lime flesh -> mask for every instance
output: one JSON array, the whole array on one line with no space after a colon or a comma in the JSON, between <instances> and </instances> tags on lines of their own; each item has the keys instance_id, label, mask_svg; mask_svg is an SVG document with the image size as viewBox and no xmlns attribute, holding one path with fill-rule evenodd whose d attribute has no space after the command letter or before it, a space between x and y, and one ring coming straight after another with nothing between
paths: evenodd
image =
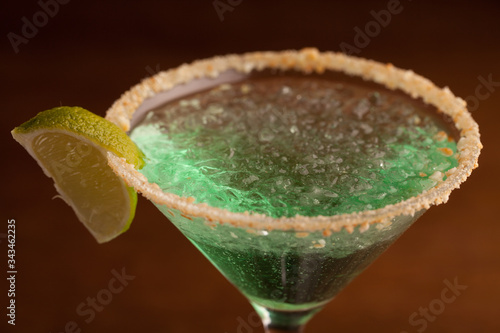
<instances>
[{"instance_id":1,"label":"lime flesh","mask_svg":"<svg viewBox=\"0 0 500 333\"><path fill-rule=\"evenodd\" d=\"M47 176L51 177L61 198L72 207L79 219L99 243L107 242L127 230L134 217L137 200L137 193L125 184L121 178L116 175L108 165L106 153L111 152L139 168L143 166L143 154L120 128L105 119L79 107L58 107L41 113L12 131L13 136L30 154L38 163Z\"/></svg>"}]
</instances>

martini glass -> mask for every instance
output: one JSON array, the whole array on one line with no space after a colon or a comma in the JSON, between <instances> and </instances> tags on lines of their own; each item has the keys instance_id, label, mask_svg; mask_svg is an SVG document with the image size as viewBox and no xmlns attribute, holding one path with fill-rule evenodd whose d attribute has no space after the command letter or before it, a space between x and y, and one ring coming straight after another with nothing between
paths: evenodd
<instances>
[{"instance_id":1,"label":"martini glass","mask_svg":"<svg viewBox=\"0 0 500 333\"><path fill-rule=\"evenodd\" d=\"M148 78L125 93L107 112L107 118L128 131L143 118L145 113L169 101L225 83L242 81L254 76L284 74L310 76L344 75L364 80L384 89L395 89L434 106L448 118L453 120L449 131L455 131L458 143L459 164L443 182L415 197L383 208L342 215L308 217L302 216L274 218L261 214L237 213L195 202L192 197L187 198L163 191L133 167L111 153L108 154L109 164L127 183L154 203L159 209L214 265L222 274L246 296L261 318L267 332L302 332L308 320L375 259L432 205L446 202L452 190L459 187L476 166L481 146L477 125L467 111L465 102L452 94L447 88L441 89L415 73L372 61L336 53L321 53L314 49L305 49L300 51L260 52L201 60Z\"/></svg>"}]
</instances>

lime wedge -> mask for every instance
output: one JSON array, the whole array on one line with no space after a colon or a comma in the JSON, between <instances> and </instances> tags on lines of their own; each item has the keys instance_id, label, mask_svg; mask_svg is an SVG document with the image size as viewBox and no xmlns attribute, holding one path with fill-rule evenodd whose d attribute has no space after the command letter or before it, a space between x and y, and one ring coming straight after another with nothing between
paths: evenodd
<instances>
[{"instance_id":1,"label":"lime wedge","mask_svg":"<svg viewBox=\"0 0 500 333\"><path fill-rule=\"evenodd\" d=\"M100 243L109 241L128 229L134 216L137 200L137 193L125 184L121 178L116 175L108 165L106 153L111 152L127 161L139 169L143 166L143 154L124 132L116 125L80 107L59 107L39 113L32 119L17 127L11 132L15 140L19 142L38 163L46 175L53 179L57 190L64 201L71 206L80 220L96 239Z\"/></svg>"}]
</instances>

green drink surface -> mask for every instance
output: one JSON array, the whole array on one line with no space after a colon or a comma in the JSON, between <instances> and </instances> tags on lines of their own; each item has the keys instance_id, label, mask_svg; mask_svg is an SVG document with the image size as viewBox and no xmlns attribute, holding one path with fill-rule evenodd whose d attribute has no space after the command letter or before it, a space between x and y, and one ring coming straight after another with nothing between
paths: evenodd
<instances>
[{"instance_id":1,"label":"green drink surface","mask_svg":"<svg viewBox=\"0 0 500 333\"><path fill-rule=\"evenodd\" d=\"M317 78L278 77L254 79L239 83L227 84L171 102L148 114L139 126L132 131L131 137L146 155L146 166L140 171L153 183L157 183L164 191L187 197L194 197L196 201L235 212L253 212L275 217L334 215L379 208L413 197L434 186L446 178L446 172L458 165L456 158L456 142L451 139L443 123L411 99L391 92Z\"/></svg>"}]
</instances>

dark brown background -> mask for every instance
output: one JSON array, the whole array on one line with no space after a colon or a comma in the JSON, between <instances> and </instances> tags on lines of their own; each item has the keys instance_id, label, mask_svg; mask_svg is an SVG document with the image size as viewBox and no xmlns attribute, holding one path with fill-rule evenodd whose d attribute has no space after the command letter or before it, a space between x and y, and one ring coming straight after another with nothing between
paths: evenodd
<instances>
[{"instance_id":1,"label":"dark brown background","mask_svg":"<svg viewBox=\"0 0 500 333\"><path fill-rule=\"evenodd\" d=\"M130 86L159 69L167 69L195 59L226 53L314 46L322 50L338 50L341 42L354 44L355 30L373 19L369 11L386 9L388 1L242 1L220 21L211 1L93 1L73 0L59 7L59 12L15 53L7 37L8 32L21 34L23 16L30 20L41 8L37 1L2 1L2 40L0 53L2 162L2 217L0 235L6 233L8 219L15 218L17 229L16 257L18 270L16 290L17 317L15 327L6 325L7 286L3 277L0 286L0 332L63 332L67 322L75 321L83 332L263 332L261 327L253 327L252 307L147 200L140 199L136 220L126 234L105 245L98 245L84 229L68 206L55 197L55 189L28 154L11 137L9 131L40 111L60 105L79 105L101 115ZM441 297L445 278L469 287L432 322L428 322L425 332L495 332L499 331L500 267L500 232L498 199L500 86L472 112L481 127L484 146L479 168L459 191L454 192L448 204L431 209L394 245L309 323L307 332L415 332L422 327L409 324L409 315ZM431 79L440 86L448 85L459 97L474 96L480 76L500 82L500 5L495 1L420 1L401 0L402 9L358 55L413 70ZM77 306L108 286L113 268L119 271L123 268L136 278L88 323L76 311ZM5 276L7 247L5 239L0 237L0 276ZM247 322L250 314L250 326L242 327L241 320Z\"/></svg>"}]
</instances>

